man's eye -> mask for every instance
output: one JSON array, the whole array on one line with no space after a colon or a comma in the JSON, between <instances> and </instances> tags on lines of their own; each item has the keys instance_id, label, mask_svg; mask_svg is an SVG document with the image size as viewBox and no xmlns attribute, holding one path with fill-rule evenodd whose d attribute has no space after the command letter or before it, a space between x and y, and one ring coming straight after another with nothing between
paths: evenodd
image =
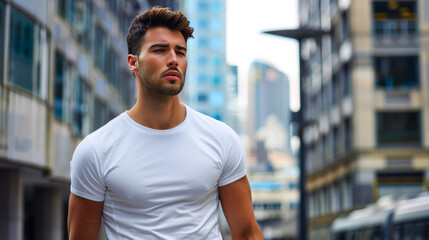
<instances>
[{"instance_id":1,"label":"man's eye","mask_svg":"<svg viewBox=\"0 0 429 240\"><path fill-rule=\"evenodd\" d=\"M176 52L177 55L185 56L185 53L183 52Z\"/></svg>"},{"instance_id":2,"label":"man's eye","mask_svg":"<svg viewBox=\"0 0 429 240\"><path fill-rule=\"evenodd\" d=\"M164 52L164 49L155 49L154 52Z\"/></svg>"}]
</instances>

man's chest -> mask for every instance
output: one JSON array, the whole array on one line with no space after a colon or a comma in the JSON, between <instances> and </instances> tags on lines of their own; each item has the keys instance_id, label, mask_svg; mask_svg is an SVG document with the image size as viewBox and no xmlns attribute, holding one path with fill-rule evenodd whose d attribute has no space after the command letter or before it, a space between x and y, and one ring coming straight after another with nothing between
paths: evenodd
<instances>
[{"instance_id":1,"label":"man's chest","mask_svg":"<svg viewBox=\"0 0 429 240\"><path fill-rule=\"evenodd\" d=\"M220 177L222 169L221 156L217 148L203 148L196 146L189 146L185 148L182 143L172 147L156 144L155 143L151 146L130 148L127 152L122 153L117 156L118 158L105 174L108 198L123 202L128 205L147 208L160 206L174 202L180 202L186 204L191 204L198 201L203 201L208 198L212 198L213 194L217 194L217 183Z\"/></svg>"}]
</instances>

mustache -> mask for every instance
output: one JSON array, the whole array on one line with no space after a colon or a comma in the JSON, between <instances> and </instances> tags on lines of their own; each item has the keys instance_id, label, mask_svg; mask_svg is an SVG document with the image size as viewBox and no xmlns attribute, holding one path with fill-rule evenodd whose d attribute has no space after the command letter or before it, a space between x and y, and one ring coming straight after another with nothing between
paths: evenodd
<instances>
[{"instance_id":1,"label":"mustache","mask_svg":"<svg viewBox=\"0 0 429 240\"><path fill-rule=\"evenodd\" d=\"M167 72L172 71L176 71L178 72L181 79L183 78L183 76L180 70L176 67L171 67L167 69L168 70L163 71L161 75L164 76Z\"/></svg>"}]
</instances>

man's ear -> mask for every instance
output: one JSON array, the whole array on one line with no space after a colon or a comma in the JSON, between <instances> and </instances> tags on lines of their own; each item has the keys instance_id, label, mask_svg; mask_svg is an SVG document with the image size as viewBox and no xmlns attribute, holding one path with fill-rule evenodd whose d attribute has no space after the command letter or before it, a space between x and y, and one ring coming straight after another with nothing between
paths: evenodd
<instances>
[{"instance_id":1,"label":"man's ear","mask_svg":"<svg viewBox=\"0 0 429 240\"><path fill-rule=\"evenodd\" d=\"M127 58L128 62L128 66L131 72L137 73L138 71L137 56L132 54L129 54Z\"/></svg>"}]
</instances>

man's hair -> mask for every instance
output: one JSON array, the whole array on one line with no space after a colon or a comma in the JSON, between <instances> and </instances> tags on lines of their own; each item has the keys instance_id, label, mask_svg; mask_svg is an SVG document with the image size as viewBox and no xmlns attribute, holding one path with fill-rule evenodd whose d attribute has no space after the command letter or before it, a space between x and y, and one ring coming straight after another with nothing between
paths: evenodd
<instances>
[{"instance_id":1,"label":"man's hair","mask_svg":"<svg viewBox=\"0 0 429 240\"><path fill-rule=\"evenodd\" d=\"M181 32L186 42L191 36L193 39L193 33L194 29L189 26L190 23L182 12L178 11L172 11L168 8L163 8L159 6L156 6L151 9L143 13L138 14L134 19L130 26L128 30L127 38L128 50L128 54L132 54L137 55L139 52L146 32L149 28L162 26L167 28L171 30L177 30Z\"/></svg>"}]
</instances>

